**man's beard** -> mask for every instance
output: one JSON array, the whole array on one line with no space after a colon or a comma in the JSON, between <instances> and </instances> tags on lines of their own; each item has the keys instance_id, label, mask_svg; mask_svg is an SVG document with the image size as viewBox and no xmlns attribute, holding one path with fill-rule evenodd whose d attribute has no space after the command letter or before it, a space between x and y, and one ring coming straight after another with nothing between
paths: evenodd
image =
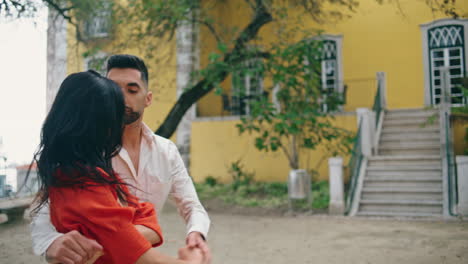
<instances>
[{"instance_id":1,"label":"man's beard","mask_svg":"<svg viewBox=\"0 0 468 264\"><path fill-rule=\"evenodd\" d=\"M124 117L124 121L125 125L127 125L133 123L139 119L142 113L133 111L133 109L129 107L126 107Z\"/></svg>"}]
</instances>

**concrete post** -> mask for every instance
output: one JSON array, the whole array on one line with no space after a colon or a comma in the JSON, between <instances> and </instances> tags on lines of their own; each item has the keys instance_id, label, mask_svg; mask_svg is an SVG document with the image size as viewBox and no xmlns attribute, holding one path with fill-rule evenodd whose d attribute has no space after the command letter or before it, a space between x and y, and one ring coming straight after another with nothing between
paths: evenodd
<instances>
[{"instance_id":1,"label":"concrete post","mask_svg":"<svg viewBox=\"0 0 468 264\"><path fill-rule=\"evenodd\" d=\"M360 133L361 141L361 149L364 156L369 157L372 155L372 146L374 141L373 139L375 132L375 120L373 123L373 116L372 111L371 111L367 108L359 108L357 109L358 121L358 125L361 124L361 135Z\"/></svg>"},{"instance_id":2,"label":"concrete post","mask_svg":"<svg viewBox=\"0 0 468 264\"><path fill-rule=\"evenodd\" d=\"M46 100L46 111L49 111L60 85L66 76L67 70L67 21L53 9L49 7L47 37L47 77Z\"/></svg>"},{"instance_id":3,"label":"concrete post","mask_svg":"<svg viewBox=\"0 0 468 264\"><path fill-rule=\"evenodd\" d=\"M464 216L468 216L468 156L456 156L457 171L458 183L458 213Z\"/></svg>"},{"instance_id":4,"label":"concrete post","mask_svg":"<svg viewBox=\"0 0 468 264\"><path fill-rule=\"evenodd\" d=\"M329 181L330 195L329 210L329 214L339 215L343 215L345 210L344 201L344 190L343 183L344 185L343 176L343 157L333 157L328 159L329 167Z\"/></svg>"},{"instance_id":5,"label":"concrete post","mask_svg":"<svg viewBox=\"0 0 468 264\"><path fill-rule=\"evenodd\" d=\"M187 21L183 21L177 27L176 34L177 46L176 44L177 60L177 73L176 77L177 91L177 97L179 98L190 84L192 78L192 74L195 69L198 68L198 29L194 23ZM185 114L178 126L176 136L176 143L179 149L182 158L187 169L190 167L190 152L191 130L191 125L196 116L196 105L193 105ZM193 12L188 15L191 17L196 16Z\"/></svg>"}]
</instances>

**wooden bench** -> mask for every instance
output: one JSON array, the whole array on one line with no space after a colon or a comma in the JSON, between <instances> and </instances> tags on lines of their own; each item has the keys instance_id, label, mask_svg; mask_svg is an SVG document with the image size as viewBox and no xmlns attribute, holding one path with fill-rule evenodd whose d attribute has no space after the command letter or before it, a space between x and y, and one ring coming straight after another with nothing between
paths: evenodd
<instances>
[{"instance_id":1,"label":"wooden bench","mask_svg":"<svg viewBox=\"0 0 468 264\"><path fill-rule=\"evenodd\" d=\"M20 220L23 218L25 210L30 207L31 204L33 200L33 197L23 197L19 198L12 198L0 199L0 213L6 214L8 218L8 222L12 222L15 221Z\"/></svg>"}]
</instances>

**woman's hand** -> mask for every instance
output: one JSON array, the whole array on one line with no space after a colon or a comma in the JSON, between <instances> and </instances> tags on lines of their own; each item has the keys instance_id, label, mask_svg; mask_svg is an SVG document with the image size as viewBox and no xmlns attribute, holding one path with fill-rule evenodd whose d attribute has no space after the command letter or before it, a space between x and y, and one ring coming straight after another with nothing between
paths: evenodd
<instances>
[{"instance_id":1,"label":"woman's hand","mask_svg":"<svg viewBox=\"0 0 468 264\"><path fill-rule=\"evenodd\" d=\"M92 264L100 257L104 254L103 251L97 251L92 258L85 263L86 264Z\"/></svg>"},{"instance_id":2,"label":"woman's hand","mask_svg":"<svg viewBox=\"0 0 468 264\"><path fill-rule=\"evenodd\" d=\"M184 247L179 249L178 254L179 258L186 261L191 264L209 264L212 262L205 257L201 249L197 248L190 248L187 246Z\"/></svg>"}]
</instances>

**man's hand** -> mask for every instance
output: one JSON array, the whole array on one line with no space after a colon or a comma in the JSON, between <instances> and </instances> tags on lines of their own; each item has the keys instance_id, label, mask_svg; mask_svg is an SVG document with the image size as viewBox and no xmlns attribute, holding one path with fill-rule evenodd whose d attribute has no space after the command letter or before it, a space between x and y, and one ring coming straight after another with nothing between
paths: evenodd
<instances>
[{"instance_id":1,"label":"man's hand","mask_svg":"<svg viewBox=\"0 0 468 264\"><path fill-rule=\"evenodd\" d=\"M55 240L49 247L46 252L46 259L49 263L56 264L54 263L69 264L83 264L90 260L97 254L102 254L103 248L95 241L87 238L82 235L77 231L70 231Z\"/></svg>"},{"instance_id":2,"label":"man's hand","mask_svg":"<svg viewBox=\"0 0 468 264\"><path fill-rule=\"evenodd\" d=\"M191 249L195 248L199 248L202 252L204 256L204 258L207 262L205 263L211 263L211 258L212 258L210 249L209 248L201 233L195 231L190 233L189 234L186 239L186 243L187 247Z\"/></svg>"}]
</instances>

